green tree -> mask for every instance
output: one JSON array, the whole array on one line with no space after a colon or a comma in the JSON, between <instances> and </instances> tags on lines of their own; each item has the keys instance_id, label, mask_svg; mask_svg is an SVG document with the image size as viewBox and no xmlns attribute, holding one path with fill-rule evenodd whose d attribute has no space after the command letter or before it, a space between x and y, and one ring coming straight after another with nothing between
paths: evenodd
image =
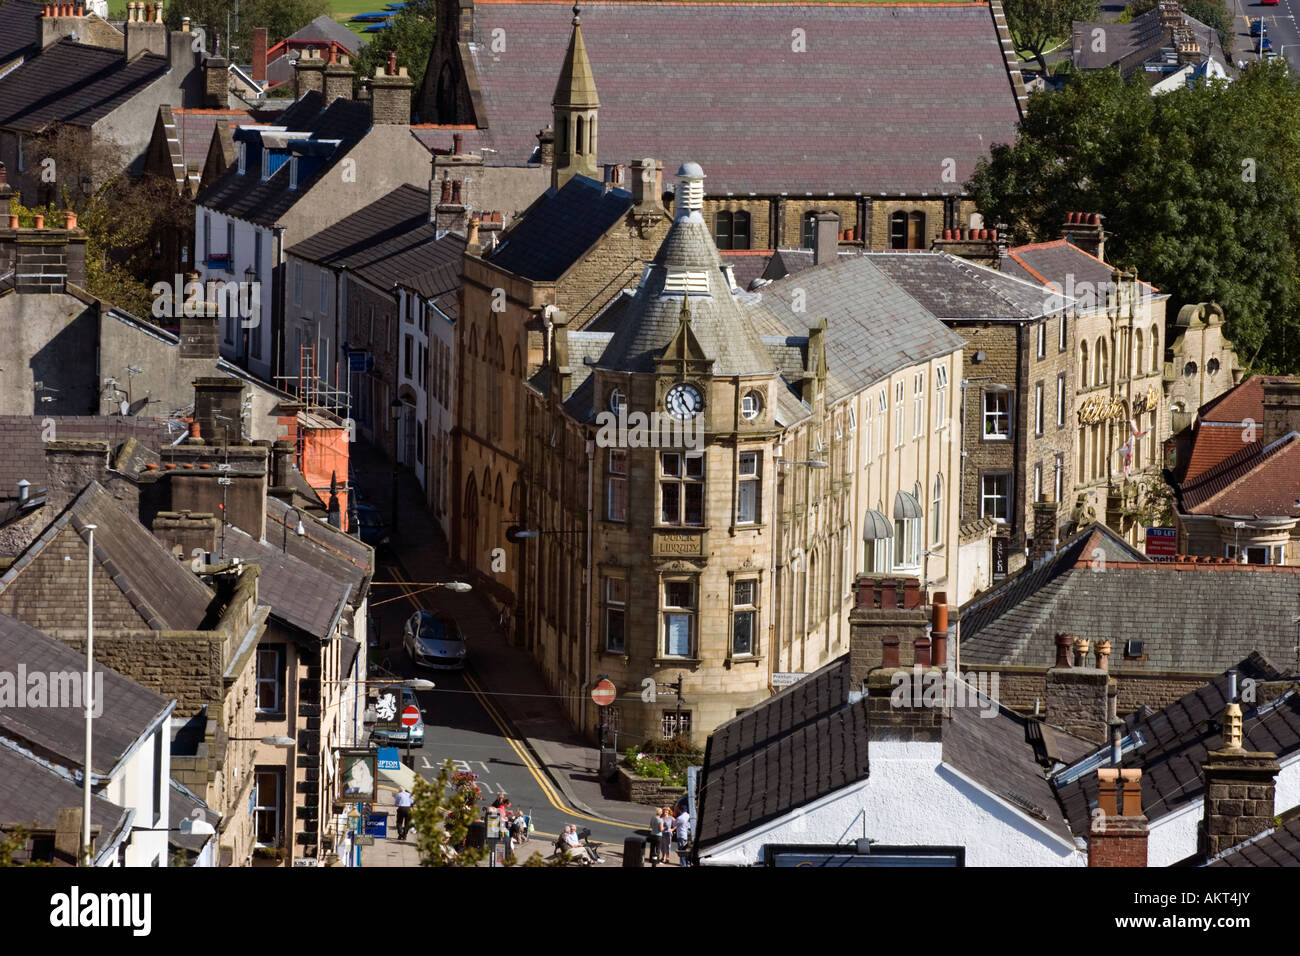
<instances>
[{"instance_id":1,"label":"green tree","mask_svg":"<svg viewBox=\"0 0 1300 956\"><path fill-rule=\"evenodd\" d=\"M1246 362L1262 371L1293 371L1300 367L1300 260L1300 89L1281 64L1251 66L1236 82L1203 84L1152 97L1143 82L1125 84L1113 69L1076 74L1058 94L1032 94L1015 143L994 146L965 186L987 221L1007 222L1018 242L1057 238L1066 211L1098 211L1106 216L1108 260L1130 268L1171 296L1169 316L1184 304L1214 300L1224 306L1229 335Z\"/></svg>"},{"instance_id":2,"label":"green tree","mask_svg":"<svg viewBox=\"0 0 1300 956\"><path fill-rule=\"evenodd\" d=\"M470 826L479 816L477 804L481 792L470 776L456 773L448 759L442 764L437 780L417 779L412 792L413 801L411 823L417 834L417 845L422 866L472 866L486 857L484 850L454 849L464 842Z\"/></svg>"},{"instance_id":3,"label":"green tree","mask_svg":"<svg viewBox=\"0 0 1300 956\"><path fill-rule=\"evenodd\" d=\"M409 0L384 29L374 34L356 58L358 80L376 75L374 71L387 63L389 53L395 51L397 65L406 67L414 85L414 92L418 95L435 35L436 3L432 0Z\"/></svg>"},{"instance_id":4,"label":"green tree","mask_svg":"<svg viewBox=\"0 0 1300 956\"><path fill-rule=\"evenodd\" d=\"M171 29L179 29L183 17L190 17L192 28L201 27L205 33L205 46L208 51L223 56L227 56L227 38L231 45L230 56L233 61L241 64L250 62L252 47L251 38L253 28L263 26L268 29L268 45L274 45L320 16L330 14L330 0L240 0L237 22L231 0L174 0L165 10L164 18Z\"/></svg>"},{"instance_id":5,"label":"green tree","mask_svg":"<svg viewBox=\"0 0 1300 956\"><path fill-rule=\"evenodd\" d=\"M1098 13L1098 0L1004 0L1003 7L1011 35L1017 49L1032 53L1040 69L1046 74L1047 66L1044 56L1051 45L1070 37L1072 22L1094 19Z\"/></svg>"}]
</instances>

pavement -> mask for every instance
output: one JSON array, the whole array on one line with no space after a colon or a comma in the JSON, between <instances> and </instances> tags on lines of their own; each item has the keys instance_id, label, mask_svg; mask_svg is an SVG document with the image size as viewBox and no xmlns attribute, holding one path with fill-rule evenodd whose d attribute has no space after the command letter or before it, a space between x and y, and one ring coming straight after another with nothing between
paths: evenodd
<instances>
[{"instance_id":1,"label":"pavement","mask_svg":"<svg viewBox=\"0 0 1300 956\"><path fill-rule=\"evenodd\" d=\"M464 679L504 734L520 759L538 781L552 808L580 826L591 826L601 843L605 866L622 866L622 838L639 831L645 837L652 808L619 799L598 780L599 750L581 738L566 718L558 699L545 684L527 650L511 645L496 608L479 592L459 594L442 589L420 592L415 588L378 587L371 590L371 603L398 596L402 589L414 593L425 605L449 612L471 639L471 662ZM458 579L458 570L449 559L447 544L439 526L425 506L424 493L409 470L400 469L397 482L399 526L395 529L390 549L379 553L378 562L390 568L376 573L376 581L388 575L410 582L443 582ZM392 465L367 444L359 442L351 446L354 478L364 500L387 518L391 509ZM362 849L362 866L396 866L419 865L414 840L397 841L392 816L389 823L392 836ZM525 859L534 849L548 857L554 839L539 834L519 849ZM388 650L404 659L391 623L382 637Z\"/></svg>"}]
</instances>

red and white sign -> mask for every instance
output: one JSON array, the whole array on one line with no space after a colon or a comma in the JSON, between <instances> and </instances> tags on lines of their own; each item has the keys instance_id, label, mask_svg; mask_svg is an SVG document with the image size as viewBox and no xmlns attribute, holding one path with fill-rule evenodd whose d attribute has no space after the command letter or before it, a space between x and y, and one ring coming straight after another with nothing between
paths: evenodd
<instances>
[{"instance_id":1,"label":"red and white sign","mask_svg":"<svg viewBox=\"0 0 1300 956\"><path fill-rule=\"evenodd\" d=\"M596 704L603 707L612 704L617 696L617 690L614 684L608 679L602 679L593 688L591 692L591 697Z\"/></svg>"},{"instance_id":2,"label":"red and white sign","mask_svg":"<svg viewBox=\"0 0 1300 956\"><path fill-rule=\"evenodd\" d=\"M404 727L412 727L420 721L420 713L418 708L414 705L408 705L403 711L401 717L401 722Z\"/></svg>"},{"instance_id":3,"label":"red and white sign","mask_svg":"<svg viewBox=\"0 0 1300 956\"><path fill-rule=\"evenodd\" d=\"M1173 556L1177 554L1177 532L1175 528L1159 527L1151 527L1146 530L1145 553L1149 556Z\"/></svg>"}]
</instances>

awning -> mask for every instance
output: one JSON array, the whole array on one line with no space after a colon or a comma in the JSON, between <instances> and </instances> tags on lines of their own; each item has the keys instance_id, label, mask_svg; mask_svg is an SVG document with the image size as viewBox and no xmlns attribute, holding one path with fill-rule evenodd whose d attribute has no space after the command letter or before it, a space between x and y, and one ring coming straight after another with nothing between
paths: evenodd
<instances>
[{"instance_id":1,"label":"awning","mask_svg":"<svg viewBox=\"0 0 1300 956\"><path fill-rule=\"evenodd\" d=\"M901 490L896 494L894 506L894 516L896 520L919 519L923 517L923 513L918 501L910 494Z\"/></svg>"},{"instance_id":2,"label":"awning","mask_svg":"<svg viewBox=\"0 0 1300 956\"><path fill-rule=\"evenodd\" d=\"M863 528L863 540L868 541L892 538L892 525L883 513L872 508L865 513Z\"/></svg>"}]
</instances>

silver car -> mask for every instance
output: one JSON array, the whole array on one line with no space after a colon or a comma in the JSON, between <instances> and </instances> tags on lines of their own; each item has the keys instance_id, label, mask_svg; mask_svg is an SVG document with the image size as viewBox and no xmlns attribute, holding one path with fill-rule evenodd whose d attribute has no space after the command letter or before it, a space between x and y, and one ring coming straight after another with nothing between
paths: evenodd
<instances>
[{"instance_id":1,"label":"silver car","mask_svg":"<svg viewBox=\"0 0 1300 956\"><path fill-rule=\"evenodd\" d=\"M465 640L455 620L423 610L413 614L406 622L403 635L403 645L413 664L434 669L463 669L468 652Z\"/></svg>"}]
</instances>

